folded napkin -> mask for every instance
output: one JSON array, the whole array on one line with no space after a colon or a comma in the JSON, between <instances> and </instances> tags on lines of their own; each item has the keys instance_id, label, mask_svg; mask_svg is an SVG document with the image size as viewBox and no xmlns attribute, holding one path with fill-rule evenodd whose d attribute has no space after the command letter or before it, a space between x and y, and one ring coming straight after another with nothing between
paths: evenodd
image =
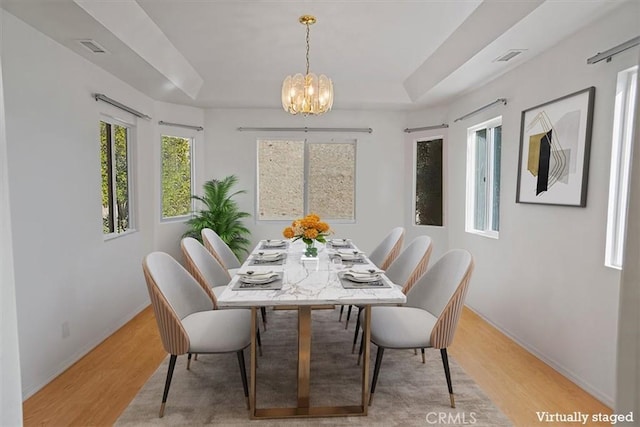
<instances>
[{"instance_id":1,"label":"folded napkin","mask_svg":"<svg viewBox=\"0 0 640 427\"><path fill-rule=\"evenodd\" d=\"M340 247L341 246L346 247L351 246L351 244L349 240L347 239L333 239L329 240L329 242L332 246L336 247Z\"/></svg>"},{"instance_id":2,"label":"folded napkin","mask_svg":"<svg viewBox=\"0 0 640 427\"><path fill-rule=\"evenodd\" d=\"M361 258L364 254L365 253L356 250L352 250L340 249L337 252L340 257L344 260L352 260Z\"/></svg>"},{"instance_id":3,"label":"folded napkin","mask_svg":"<svg viewBox=\"0 0 640 427\"><path fill-rule=\"evenodd\" d=\"M279 239L275 240L267 240L264 242L264 246L267 247L281 247L285 245L286 243L286 241L284 240Z\"/></svg>"}]
</instances>

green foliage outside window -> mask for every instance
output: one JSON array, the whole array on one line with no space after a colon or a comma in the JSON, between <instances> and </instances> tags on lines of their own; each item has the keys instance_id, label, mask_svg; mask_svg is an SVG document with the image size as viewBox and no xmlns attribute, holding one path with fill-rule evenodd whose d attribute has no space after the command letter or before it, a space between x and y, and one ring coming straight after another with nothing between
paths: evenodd
<instances>
[{"instance_id":1,"label":"green foliage outside window","mask_svg":"<svg viewBox=\"0 0 640 427\"><path fill-rule=\"evenodd\" d=\"M101 121L100 126L102 194L103 234L121 233L129 229L129 180L128 173L129 169L128 146L128 131L126 127Z\"/></svg>"},{"instance_id":2,"label":"green foliage outside window","mask_svg":"<svg viewBox=\"0 0 640 427\"><path fill-rule=\"evenodd\" d=\"M191 138L176 137L163 135L161 145L162 143L162 217L167 218L188 215L191 211L192 178L191 173L192 169L191 162Z\"/></svg>"}]
</instances>

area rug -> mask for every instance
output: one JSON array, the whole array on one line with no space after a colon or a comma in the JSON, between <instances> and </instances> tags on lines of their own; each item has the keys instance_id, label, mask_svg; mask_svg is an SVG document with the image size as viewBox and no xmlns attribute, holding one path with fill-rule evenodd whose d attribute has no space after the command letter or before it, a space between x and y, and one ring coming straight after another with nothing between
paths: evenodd
<instances>
[{"instance_id":1,"label":"area rug","mask_svg":"<svg viewBox=\"0 0 640 427\"><path fill-rule=\"evenodd\" d=\"M428 349L426 364L422 363L421 355L407 350L386 350L384 357L373 402L366 417L348 417L251 421L248 417L236 355L232 353L216 355L200 355L197 361L192 361L190 370L186 370L186 356L178 357L164 417L158 418L168 361L168 356L116 422L117 426L188 426L206 425L227 426L255 425L266 426L340 426L344 425L385 426L466 425L499 427L512 425L453 359L449 358L456 403L456 409L450 407L447 386L439 350ZM338 322L338 310L319 309L312 312L311 405L316 406L345 405L359 405L361 381L361 368L356 365L357 355L351 353L354 322L345 331L344 322ZM262 333L263 356L258 358L257 389L258 407L295 406L296 398L297 334L297 313L290 310L268 310L268 330ZM376 347L372 344L371 371L375 358ZM249 351L245 350L248 371Z\"/></svg>"}]
</instances>

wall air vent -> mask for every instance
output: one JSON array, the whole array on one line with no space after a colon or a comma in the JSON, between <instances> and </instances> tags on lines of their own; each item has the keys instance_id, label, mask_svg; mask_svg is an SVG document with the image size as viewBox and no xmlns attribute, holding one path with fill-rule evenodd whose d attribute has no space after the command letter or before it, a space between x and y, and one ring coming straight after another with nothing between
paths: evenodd
<instances>
[{"instance_id":1,"label":"wall air vent","mask_svg":"<svg viewBox=\"0 0 640 427\"><path fill-rule=\"evenodd\" d=\"M88 39L84 39L82 40L78 40L78 44L79 43L87 49L96 54L108 53L108 51L93 40Z\"/></svg>"},{"instance_id":2,"label":"wall air vent","mask_svg":"<svg viewBox=\"0 0 640 427\"><path fill-rule=\"evenodd\" d=\"M501 55L492 61L493 62L506 62L512 59L527 50L525 49L512 49Z\"/></svg>"}]
</instances>

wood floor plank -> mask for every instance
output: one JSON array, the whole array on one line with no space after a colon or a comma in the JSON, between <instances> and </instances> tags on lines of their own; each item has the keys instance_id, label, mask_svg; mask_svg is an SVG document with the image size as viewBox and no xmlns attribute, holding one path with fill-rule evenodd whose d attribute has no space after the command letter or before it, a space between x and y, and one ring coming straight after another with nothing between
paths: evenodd
<instances>
[{"instance_id":1,"label":"wood floor plank","mask_svg":"<svg viewBox=\"0 0 640 427\"><path fill-rule=\"evenodd\" d=\"M152 309L148 307L133 319L23 404L24 426L105 426L113 424L166 356L162 346ZM449 352L501 410L518 426L550 425L537 423L536 411L567 413L578 411L589 414L600 413L611 414L611 410L498 331L470 310L464 308L454 342Z\"/></svg>"}]
</instances>

